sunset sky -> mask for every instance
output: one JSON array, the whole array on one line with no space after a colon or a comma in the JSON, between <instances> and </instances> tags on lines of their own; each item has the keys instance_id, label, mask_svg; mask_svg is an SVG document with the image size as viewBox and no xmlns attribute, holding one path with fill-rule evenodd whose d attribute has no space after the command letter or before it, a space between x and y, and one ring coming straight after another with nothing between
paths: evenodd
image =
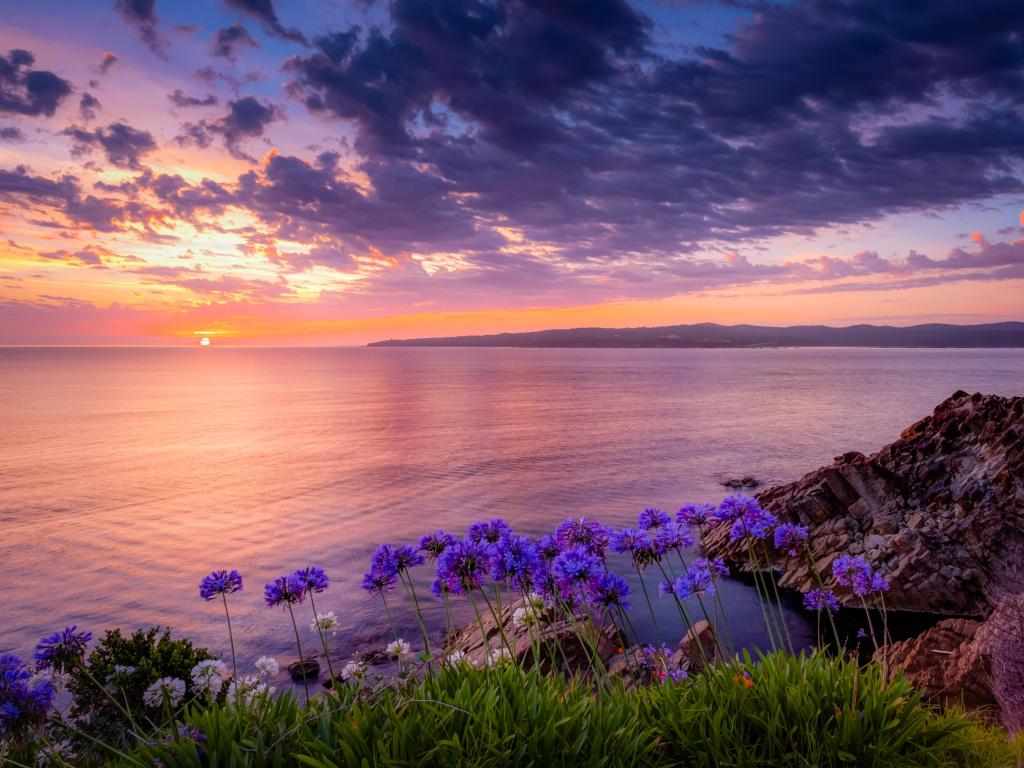
<instances>
[{"instance_id":1,"label":"sunset sky","mask_svg":"<svg viewBox=\"0 0 1024 768\"><path fill-rule=\"evenodd\" d=\"M709 3L662 0L202 0L37 0L5 4L0 19L0 344L196 344L205 335L218 344L358 344L378 339L597 325L628 326L699 322L789 324L983 322L1024 318L1024 3L1019 0L909 2L821 0Z\"/></svg>"}]
</instances>

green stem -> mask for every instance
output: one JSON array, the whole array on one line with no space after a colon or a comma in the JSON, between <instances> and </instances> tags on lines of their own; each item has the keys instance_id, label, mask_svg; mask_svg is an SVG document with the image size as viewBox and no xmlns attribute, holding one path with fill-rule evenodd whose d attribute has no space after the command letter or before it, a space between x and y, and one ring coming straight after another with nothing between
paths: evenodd
<instances>
[{"instance_id":1,"label":"green stem","mask_svg":"<svg viewBox=\"0 0 1024 768\"><path fill-rule=\"evenodd\" d=\"M299 633L293 610L291 603L287 604L293 626L299 658L299 664L302 671L303 681L305 692L306 701L309 702L309 689L304 662Z\"/></svg>"},{"instance_id":2,"label":"green stem","mask_svg":"<svg viewBox=\"0 0 1024 768\"><path fill-rule=\"evenodd\" d=\"M237 661L231 621L226 598L226 595L223 591L221 594L223 601L229 635L229 639L232 656L232 662L233 678L237 685L238 680L237 667Z\"/></svg>"},{"instance_id":3,"label":"green stem","mask_svg":"<svg viewBox=\"0 0 1024 768\"><path fill-rule=\"evenodd\" d=\"M338 682L334 672L327 640L326 635L320 624L320 619L315 604L312 590L309 595L314 617L314 622L321 640L325 654L325 658L327 663L331 680L332 691Z\"/></svg>"}]
</instances>

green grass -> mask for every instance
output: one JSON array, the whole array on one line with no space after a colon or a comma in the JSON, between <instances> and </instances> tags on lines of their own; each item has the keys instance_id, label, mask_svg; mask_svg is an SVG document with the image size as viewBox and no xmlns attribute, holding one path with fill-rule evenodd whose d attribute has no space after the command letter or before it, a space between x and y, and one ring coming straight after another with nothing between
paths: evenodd
<instances>
[{"instance_id":1,"label":"green grass","mask_svg":"<svg viewBox=\"0 0 1024 768\"><path fill-rule=\"evenodd\" d=\"M336 766L711 766L864 766L959 766L985 768L1024 766L1024 744L962 712L939 712L925 706L902 678L883 685L878 666L862 667L821 654L798 658L776 654L717 667L684 683L627 690L612 682L597 692L587 685L507 667L487 670L449 669L432 679L374 693L349 688L306 705L290 694L263 700L251 708L217 706L187 712L183 720L206 734L204 745L180 738L136 749L121 765L212 766L223 768L302 766L329 768Z\"/></svg>"}]
</instances>

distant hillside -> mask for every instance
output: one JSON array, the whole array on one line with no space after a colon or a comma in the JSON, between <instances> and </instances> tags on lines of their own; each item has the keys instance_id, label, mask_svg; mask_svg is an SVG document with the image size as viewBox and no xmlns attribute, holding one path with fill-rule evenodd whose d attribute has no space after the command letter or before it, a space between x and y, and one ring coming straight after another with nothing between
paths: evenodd
<instances>
[{"instance_id":1,"label":"distant hillside","mask_svg":"<svg viewBox=\"0 0 1024 768\"><path fill-rule=\"evenodd\" d=\"M368 346L465 347L629 348L666 348L821 347L964 347L989 348L1024 347L1024 322L1005 322L975 325L928 324L906 327L859 325L846 327L810 326L775 327L748 325L727 326L710 323L687 325L617 329L603 328L579 328L520 333L378 341Z\"/></svg>"}]
</instances>

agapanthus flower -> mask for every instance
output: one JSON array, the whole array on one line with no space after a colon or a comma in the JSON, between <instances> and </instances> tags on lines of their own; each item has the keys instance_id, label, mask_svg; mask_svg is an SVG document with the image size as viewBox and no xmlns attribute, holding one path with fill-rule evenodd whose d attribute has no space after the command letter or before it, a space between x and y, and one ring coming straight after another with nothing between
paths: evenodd
<instances>
[{"instance_id":1,"label":"agapanthus flower","mask_svg":"<svg viewBox=\"0 0 1024 768\"><path fill-rule=\"evenodd\" d=\"M677 512L677 520L680 524L693 527L701 527L716 522L714 515L715 511L715 507L709 503L695 504L688 503L683 505Z\"/></svg>"},{"instance_id":2,"label":"agapanthus flower","mask_svg":"<svg viewBox=\"0 0 1024 768\"><path fill-rule=\"evenodd\" d=\"M629 586L625 579L609 572L603 572L592 581L590 588L594 603L605 607L620 606L624 609L629 609L629 603L626 599L630 591Z\"/></svg>"},{"instance_id":3,"label":"agapanthus flower","mask_svg":"<svg viewBox=\"0 0 1024 768\"><path fill-rule=\"evenodd\" d=\"M436 577L443 583L446 590L451 593L460 594L480 587L485 576L485 571L490 559L486 546L467 538L447 547L438 559L436 566Z\"/></svg>"},{"instance_id":4,"label":"agapanthus flower","mask_svg":"<svg viewBox=\"0 0 1024 768\"><path fill-rule=\"evenodd\" d=\"M201 580L199 587L199 593L202 599L209 601L221 596L233 593L242 589L242 578L237 570L218 570L212 572Z\"/></svg>"},{"instance_id":5,"label":"agapanthus flower","mask_svg":"<svg viewBox=\"0 0 1024 768\"><path fill-rule=\"evenodd\" d=\"M224 680L228 675L227 667L222 661L215 659L199 661L191 671L190 676L194 691L214 697L219 691Z\"/></svg>"},{"instance_id":6,"label":"agapanthus flower","mask_svg":"<svg viewBox=\"0 0 1024 768\"><path fill-rule=\"evenodd\" d=\"M172 707L176 707L184 698L186 691L186 683L180 679L168 676L159 678L148 687L143 695L143 700L146 706L153 708L162 706L165 698Z\"/></svg>"},{"instance_id":7,"label":"agapanthus flower","mask_svg":"<svg viewBox=\"0 0 1024 768\"><path fill-rule=\"evenodd\" d=\"M13 654L2 654L0 658L0 742L8 734L18 734L28 729L38 727L44 722L53 703L56 693L50 681L46 679L34 679L21 659Z\"/></svg>"},{"instance_id":8,"label":"agapanthus flower","mask_svg":"<svg viewBox=\"0 0 1024 768\"><path fill-rule=\"evenodd\" d=\"M394 562L397 569L400 573L408 570L409 568L421 565L425 563L425 557L413 546L406 544L394 546Z\"/></svg>"},{"instance_id":9,"label":"agapanthus flower","mask_svg":"<svg viewBox=\"0 0 1024 768\"><path fill-rule=\"evenodd\" d=\"M265 585L264 594L264 600L269 607L301 603L304 599L306 586L296 578L294 574L280 577Z\"/></svg>"},{"instance_id":10,"label":"agapanthus flower","mask_svg":"<svg viewBox=\"0 0 1024 768\"><path fill-rule=\"evenodd\" d=\"M542 564L536 546L528 536L508 535L492 546L491 577L494 581L507 581L516 591L532 588L534 571Z\"/></svg>"},{"instance_id":11,"label":"agapanthus flower","mask_svg":"<svg viewBox=\"0 0 1024 768\"><path fill-rule=\"evenodd\" d=\"M488 521L477 521L471 524L467 531L466 539L476 544L496 544L503 536L512 534L512 528L503 520L499 518L493 518Z\"/></svg>"},{"instance_id":12,"label":"agapanthus flower","mask_svg":"<svg viewBox=\"0 0 1024 768\"><path fill-rule=\"evenodd\" d=\"M445 666L454 667L468 663L468 658L462 650L457 649L448 654L445 660Z\"/></svg>"},{"instance_id":13,"label":"agapanthus flower","mask_svg":"<svg viewBox=\"0 0 1024 768\"><path fill-rule=\"evenodd\" d=\"M537 540L537 549L538 553L543 560L550 562L560 553L561 547L555 535L553 534L548 534Z\"/></svg>"},{"instance_id":14,"label":"agapanthus flower","mask_svg":"<svg viewBox=\"0 0 1024 768\"><path fill-rule=\"evenodd\" d=\"M673 521L669 521L654 530L654 535L652 539L652 545L656 554L663 556L673 551L680 551L693 545L694 539L687 528Z\"/></svg>"},{"instance_id":15,"label":"agapanthus flower","mask_svg":"<svg viewBox=\"0 0 1024 768\"><path fill-rule=\"evenodd\" d=\"M206 736L200 729L195 726L190 724L186 724L178 728L177 734L180 738L193 741L199 743L206 743Z\"/></svg>"},{"instance_id":16,"label":"agapanthus flower","mask_svg":"<svg viewBox=\"0 0 1024 768\"><path fill-rule=\"evenodd\" d=\"M387 645L385 649L388 654L398 657L399 660L404 659L410 652L411 647L409 643L403 639L396 639Z\"/></svg>"},{"instance_id":17,"label":"agapanthus flower","mask_svg":"<svg viewBox=\"0 0 1024 768\"><path fill-rule=\"evenodd\" d=\"M294 572L293 578L296 583L303 585L303 591L310 593L321 593L327 589L329 585L329 581L328 577L323 569L315 566L310 566L303 569L299 569Z\"/></svg>"},{"instance_id":18,"label":"agapanthus flower","mask_svg":"<svg viewBox=\"0 0 1024 768\"><path fill-rule=\"evenodd\" d=\"M669 660L673 652L665 645L658 646L646 645L641 650L640 659L634 662L639 679L654 683L663 684L667 681L680 682L686 679L686 672L680 668L670 666Z\"/></svg>"},{"instance_id":19,"label":"agapanthus flower","mask_svg":"<svg viewBox=\"0 0 1024 768\"><path fill-rule=\"evenodd\" d=\"M120 678L128 678L136 672L136 667L132 665L127 665L115 664L113 668L113 676Z\"/></svg>"},{"instance_id":20,"label":"agapanthus flower","mask_svg":"<svg viewBox=\"0 0 1024 768\"><path fill-rule=\"evenodd\" d=\"M670 589L681 601L693 597L701 598L706 595L713 595L715 591L714 581L710 570L705 563L696 562L690 565L685 574L678 577L672 582L671 586L664 584L659 585L659 591L663 594L667 594Z\"/></svg>"},{"instance_id":21,"label":"agapanthus flower","mask_svg":"<svg viewBox=\"0 0 1024 768\"><path fill-rule=\"evenodd\" d=\"M878 574L874 573L869 563L862 556L842 555L833 560L832 567L833 575L839 585L851 588L854 594L862 597L873 591L886 591L889 586L888 582Z\"/></svg>"},{"instance_id":22,"label":"agapanthus flower","mask_svg":"<svg viewBox=\"0 0 1024 768\"><path fill-rule=\"evenodd\" d=\"M808 610L820 612L826 610L833 613L839 610L840 606L838 599L834 593L830 590L821 588L817 588L806 593L803 598L804 607Z\"/></svg>"},{"instance_id":23,"label":"agapanthus flower","mask_svg":"<svg viewBox=\"0 0 1024 768\"><path fill-rule=\"evenodd\" d=\"M427 557L432 561L437 559L446 548L457 541L456 537L442 530L439 530L433 533L422 536L419 542L419 549L427 553Z\"/></svg>"},{"instance_id":24,"label":"agapanthus flower","mask_svg":"<svg viewBox=\"0 0 1024 768\"><path fill-rule=\"evenodd\" d=\"M311 631L329 633L333 636L337 634L340 623L336 615L333 611L327 611L329 612L316 614L314 621L310 625Z\"/></svg>"},{"instance_id":25,"label":"agapanthus flower","mask_svg":"<svg viewBox=\"0 0 1024 768\"><path fill-rule=\"evenodd\" d=\"M260 656L255 662L255 666L260 676L270 678L278 674L279 670L279 663L276 658L267 656Z\"/></svg>"},{"instance_id":26,"label":"agapanthus flower","mask_svg":"<svg viewBox=\"0 0 1024 768\"><path fill-rule=\"evenodd\" d=\"M701 558L693 560L693 567L706 570L714 576L722 578L728 577L730 573L728 566L721 557L711 559Z\"/></svg>"},{"instance_id":27,"label":"agapanthus flower","mask_svg":"<svg viewBox=\"0 0 1024 768\"><path fill-rule=\"evenodd\" d=\"M488 666L498 666L496 665L507 663L512 661L512 657L510 651L505 647L499 647L490 650L485 659L485 665Z\"/></svg>"},{"instance_id":28,"label":"agapanthus flower","mask_svg":"<svg viewBox=\"0 0 1024 768\"><path fill-rule=\"evenodd\" d=\"M580 597L580 591L601 573L601 561L599 557L583 545L578 544L568 548L556 557L551 566L551 572L564 600L573 601Z\"/></svg>"},{"instance_id":29,"label":"agapanthus flower","mask_svg":"<svg viewBox=\"0 0 1024 768\"><path fill-rule=\"evenodd\" d=\"M227 701L238 706L250 706L257 697L272 695L277 688L263 681L259 675L246 675L240 680L235 680L230 683L227 692Z\"/></svg>"},{"instance_id":30,"label":"agapanthus flower","mask_svg":"<svg viewBox=\"0 0 1024 768\"><path fill-rule=\"evenodd\" d=\"M665 511L655 508L646 508L639 514L637 522L637 527L647 530L658 528L671 522L671 518Z\"/></svg>"},{"instance_id":31,"label":"agapanthus flower","mask_svg":"<svg viewBox=\"0 0 1024 768\"><path fill-rule=\"evenodd\" d=\"M562 522L556 530L555 536L560 548L564 550L574 546L582 546L590 552L600 557L604 555L604 551L608 544L611 530L598 521L581 516L577 518L569 518Z\"/></svg>"},{"instance_id":32,"label":"agapanthus flower","mask_svg":"<svg viewBox=\"0 0 1024 768\"><path fill-rule=\"evenodd\" d=\"M808 529L803 526L795 524L786 523L780 525L775 529L773 542L776 549L786 553L790 556L796 556L803 547L808 537Z\"/></svg>"},{"instance_id":33,"label":"agapanthus flower","mask_svg":"<svg viewBox=\"0 0 1024 768\"><path fill-rule=\"evenodd\" d=\"M76 662L81 659L92 636L90 632L78 632L76 625L72 625L62 630L51 634L41 639L37 645L33 657L38 668L51 668L62 672L71 670Z\"/></svg>"},{"instance_id":34,"label":"agapanthus flower","mask_svg":"<svg viewBox=\"0 0 1024 768\"><path fill-rule=\"evenodd\" d=\"M739 496L731 496L723 500L715 514L718 520L733 523L730 532L730 538L735 541L750 537L761 539L766 538L776 523L776 517L762 508L760 504L754 498Z\"/></svg>"},{"instance_id":35,"label":"agapanthus flower","mask_svg":"<svg viewBox=\"0 0 1024 768\"><path fill-rule=\"evenodd\" d=\"M615 531L611 534L610 545L613 551L623 554L629 554L635 567L642 570L660 558L647 531L641 528L629 528Z\"/></svg>"},{"instance_id":36,"label":"agapanthus flower","mask_svg":"<svg viewBox=\"0 0 1024 768\"><path fill-rule=\"evenodd\" d=\"M363 662L356 660L351 660L344 665L339 675L343 681L356 681L360 680L365 676L366 670L366 666Z\"/></svg>"}]
</instances>

